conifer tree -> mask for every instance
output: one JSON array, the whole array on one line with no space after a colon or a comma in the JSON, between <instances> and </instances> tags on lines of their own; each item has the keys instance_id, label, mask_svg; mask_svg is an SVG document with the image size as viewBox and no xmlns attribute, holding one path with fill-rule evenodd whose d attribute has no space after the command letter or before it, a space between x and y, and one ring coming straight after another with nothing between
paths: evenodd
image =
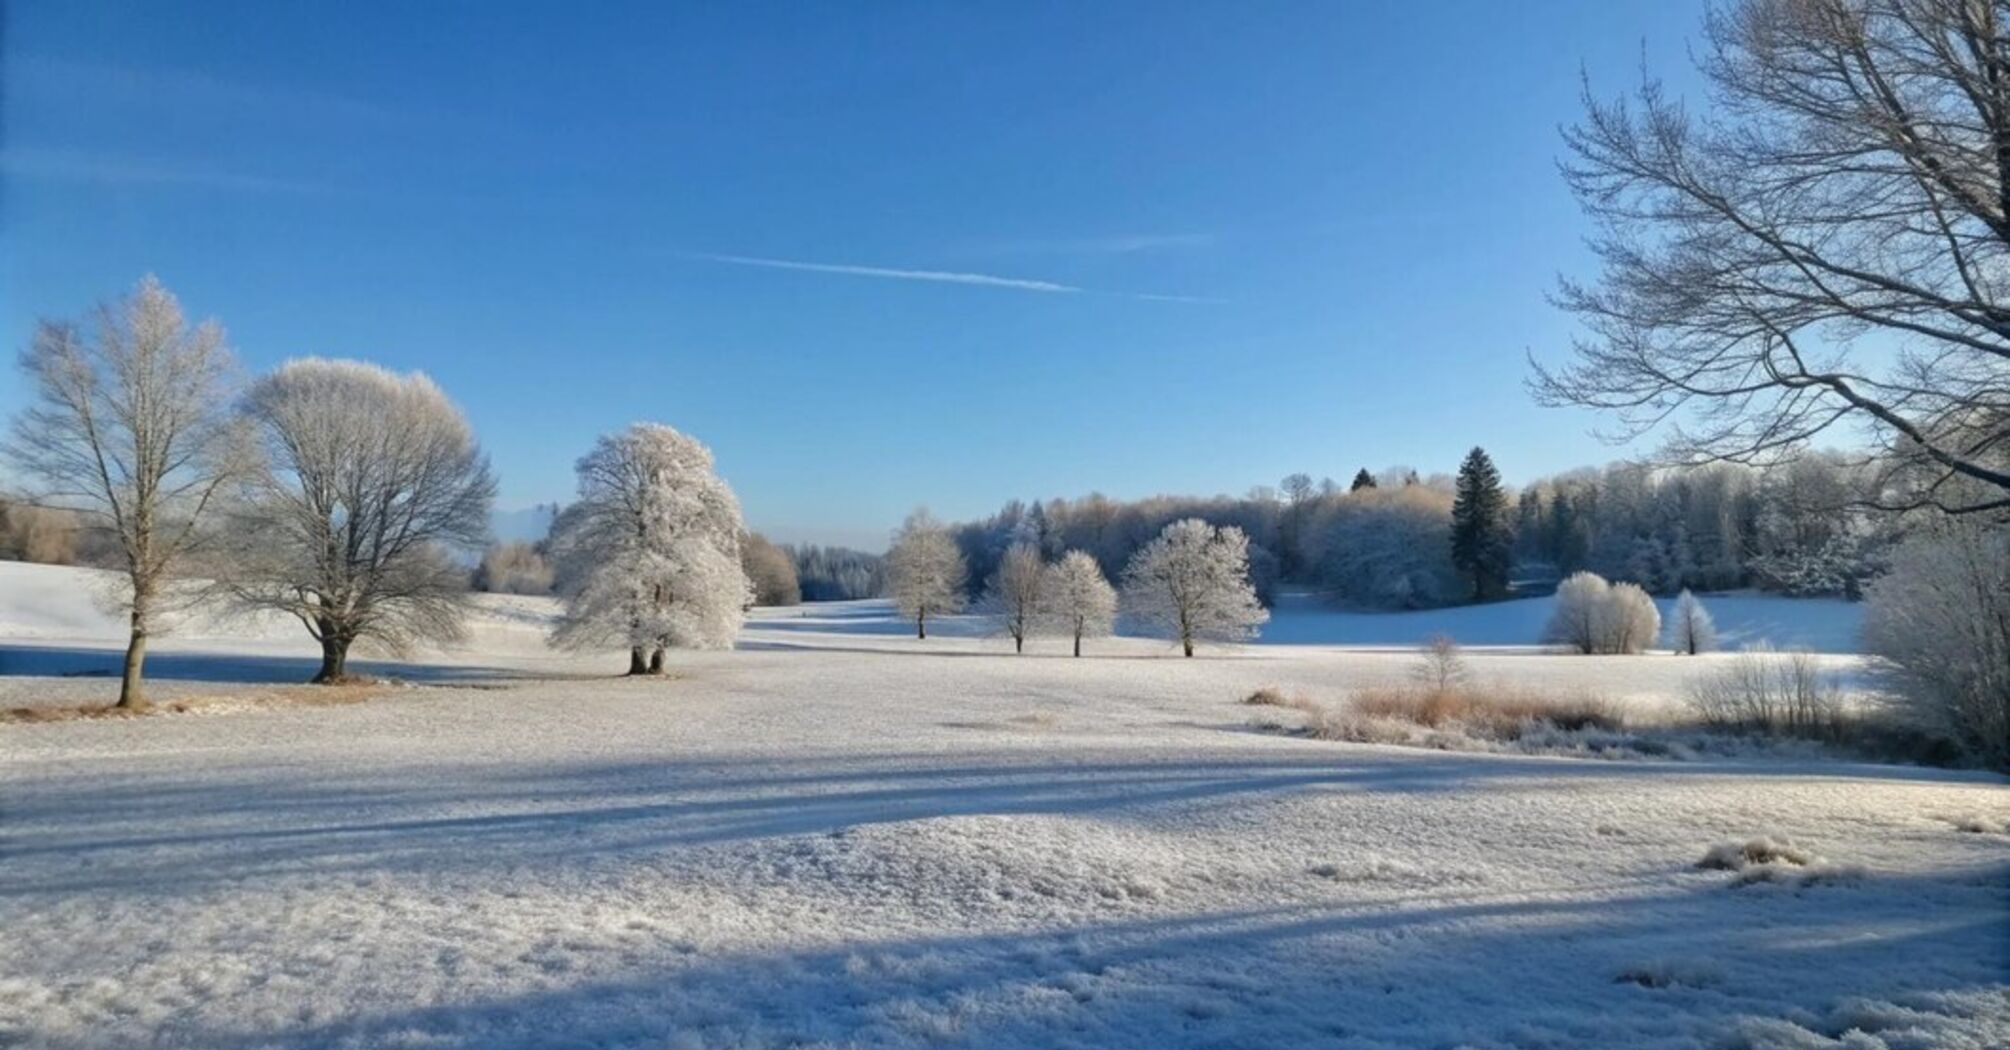
<instances>
[{"instance_id":1,"label":"conifer tree","mask_svg":"<svg viewBox=\"0 0 2010 1050\"><path fill-rule=\"evenodd\" d=\"M1473 598L1482 602L1506 596L1512 557L1507 512L1507 502L1497 469L1482 448L1474 447L1464 460L1457 475L1451 539L1453 563L1471 585Z\"/></svg>"}]
</instances>

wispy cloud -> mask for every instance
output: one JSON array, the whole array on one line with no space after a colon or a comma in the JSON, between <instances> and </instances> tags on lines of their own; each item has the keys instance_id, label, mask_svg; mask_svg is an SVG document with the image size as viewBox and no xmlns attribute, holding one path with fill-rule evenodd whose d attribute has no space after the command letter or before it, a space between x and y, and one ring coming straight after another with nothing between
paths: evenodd
<instances>
[{"instance_id":1,"label":"wispy cloud","mask_svg":"<svg viewBox=\"0 0 2010 1050\"><path fill-rule=\"evenodd\" d=\"M859 265L825 263L697 252L696 257L713 261L745 266L905 280L987 286L1048 293L1081 294L1086 289L1050 281L1007 277L979 273L906 269Z\"/></svg>"},{"instance_id":2,"label":"wispy cloud","mask_svg":"<svg viewBox=\"0 0 2010 1050\"><path fill-rule=\"evenodd\" d=\"M689 253L692 258L743 266L887 279L981 286L1051 294L1078 295L1103 295L1153 301L1209 303L1221 301L1200 297L1140 293L1099 291L1052 281L970 272L915 269L805 261L711 253Z\"/></svg>"},{"instance_id":3,"label":"wispy cloud","mask_svg":"<svg viewBox=\"0 0 2010 1050\"><path fill-rule=\"evenodd\" d=\"M228 191L311 193L327 190L322 184L232 172L206 167L181 165L134 158L31 148L0 149L0 174L10 177L123 186L179 186Z\"/></svg>"}]
</instances>

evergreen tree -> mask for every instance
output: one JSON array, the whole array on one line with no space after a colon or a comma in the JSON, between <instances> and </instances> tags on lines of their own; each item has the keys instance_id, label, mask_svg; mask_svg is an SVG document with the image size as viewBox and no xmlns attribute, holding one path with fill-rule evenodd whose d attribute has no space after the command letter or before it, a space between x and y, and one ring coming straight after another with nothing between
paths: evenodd
<instances>
[{"instance_id":1,"label":"evergreen tree","mask_svg":"<svg viewBox=\"0 0 2010 1050\"><path fill-rule=\"evenodd\" d=\"M1374 478L1366 468L1361 468L1354 477L1350 486L1350 491L1359 491L1363 489L1372 489L1377 487L1377 483Z\"/></svg>"},{"instance_id":2,"label":"evergreen tree","mask_svg":"<svg viewBox=\"0 0 2010 1050\"><path fill-rule=\"evenodd\" d=\"M1506 494L1501 486L1498 471L1482 448L1474 447L1462 463L1457 476L1451 538L1453 563L1472 585L1473 599L1484 601L1503 597L1507 594L1512 542L1509 535Z\"/></svg>"}]
</instances>

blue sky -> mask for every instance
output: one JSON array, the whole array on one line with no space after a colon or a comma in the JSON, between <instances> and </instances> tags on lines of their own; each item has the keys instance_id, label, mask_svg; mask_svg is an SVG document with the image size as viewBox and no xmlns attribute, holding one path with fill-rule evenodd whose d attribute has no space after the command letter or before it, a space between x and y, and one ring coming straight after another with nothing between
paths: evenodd
<instances>
[{"instance_id":1,"label":"blue sky","mask_svg":"<svg viewBox=\"0 0 2010 1050\"><path fill-rule=\"evenodd\" d=\"M1585 413L1535 408L1523 393L1524 353L1561 354L1571 327L1543 298L1558 273L1588 273L1583 223L1555 173L1558 125L1574 118L1580 67L1603 95L1633 86L1645 62L1694 99L1686 49L1699 33L1697 3L1024 4L863 3L224 5L10 4L6 36L0 212L0 337L18 349L38 316L71 316L154 271L198 314L221 318L251 368L306 354L360 357L433 374L467 410L499 470L504 508L568 497L571 463L599 433L641 418L665 421L710 443L754 524L779 537L873 544L915 503L952 518L985 513L1010 496L1239 492L1296 470L1337 477L1398 462L1447 471L1473 443L1490 448L1510 481L1614 457ZM0 382L0 412L19 407L21 382Z\"/></svg>"}]
</instances>

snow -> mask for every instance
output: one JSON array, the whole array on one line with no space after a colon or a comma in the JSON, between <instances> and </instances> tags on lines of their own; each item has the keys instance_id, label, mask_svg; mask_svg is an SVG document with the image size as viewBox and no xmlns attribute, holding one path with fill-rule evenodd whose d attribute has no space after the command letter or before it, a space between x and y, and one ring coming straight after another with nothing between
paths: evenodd
<instances>
[{"instance_id":1,"label":"snow","mask_svg":"<svg viewBox=\"0 0 2010 1050\"><path fill-rule=\"evenodd\" d=\"M553 657L537 641L550 602L488 599L469 648L387 668L420 685L344 706L224 707L206 716L0 725L0 1046L49 1047L1510 1046L2000 1046L2010 1041L2010 792L1986 774L1822 762L1592 762L1339 744L1254 732L1240 698L1262 683L1319 697L1407 667L1409 653L1320 643L1257 645L1181 660L1157 640L1103 639L1080 661L1043 639L1022 658L967 618L918 643L877 602L754 612L739 651L674 655L671 681L614 679L624 656ZM116 660L117 624L91 610L79 571L0 564L0 653ZM1543 686L1582 682L1630 696L1667 693L1702 659L1565 656L1504 649L1473 654L1479 677ZM159 688L259 693L231 669L312 655L304 633L195 622L159 646L212 672ZM1784 841L1847 877L1750 882L1697 864L1717 844ZM54 692L105 697L111 682L29 676L0 667L0 704ZM1796 621L1799 605L1741 618Z\"/></svg>"}]
</instances>

